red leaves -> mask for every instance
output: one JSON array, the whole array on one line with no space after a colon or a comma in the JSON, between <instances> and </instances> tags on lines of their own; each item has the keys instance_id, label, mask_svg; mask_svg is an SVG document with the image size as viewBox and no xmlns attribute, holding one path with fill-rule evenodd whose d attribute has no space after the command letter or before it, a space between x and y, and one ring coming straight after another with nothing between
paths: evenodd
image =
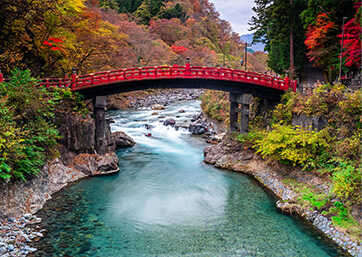
<instances>
[{"instance_id":1,"label":"red leaves","mask_svg":"<svg viewBox=\"0 0 362 257\"><path fill-rule=\"evenodd\" d=\"M351 19L345 24L344 29L345 34L344 35L344 50L342 54L343 57L347 57L345 65L348 67L357 66L355 67L360 67L361 63L361 40L360 36L362 32L362 29L360 25L355 22L355 19ZM337 36L342 39L342 34L341 34Z\"/></svg>"},{"instance_id":2,"label":"red leaves","mask_svg":"<svg viewBox=\"0 0 362 257\"><path fill-rule=\"evenodd\" d=\"M329 53L328 48L328 46L333 39L329 33L338 28L336 25L330 18L328 13L322 13L317 16L316 22L314 25L310 25L307 30L305 44L309 50L307 54L310 61L314 61L317 65L321 64L323 59L328 58ZM332 35L334 38L333 34Z\"/></svg>"},{"instance_id":3,"label":"red leaves","mask_svg":"<svg viewBox=\"0 0 362 257\"><path fill-rule=\"evenodd\" d=\"M43 45L51 47L50 48L50 50L55 51L63 50L62 49L62 45L61 45L64 41L58 38L50 37L49 38L49 39L44 41L43 44Z\"/></svg>"},{"instance_id":4,"label":"red leaves","mask_svg":"<svg viewBox=\"0 0 362 257\"><path fill-rule=\"evenodd\" d=\"M43 43L43 45L52 46L52 42L51 44L50 42L45 40Z\"/></svg>"},{"instance_id":5,"label":"red leaves","mask_svg":"<svg viewBox=\"0 0 362 257\"><path fill-rule=\"evenodd\" d=\"M50 50L57 51L57 50L61 50L61 48L59 47L51 47Z\"/></svg>"},{"instance_id":6,"label":"red leaves","mask_svg":"<svg viewBox=\"0 0 362 257\"><path fill-rule=\"evenodd\" d=\"M51 37L47 40L52 41L55 43L63 43L63 40L62 40L58 38L55 38Z\"/></svg>"},{"instance_id":7,"label":"red leaves","mask_svg":"<svg viewBox=\"0 0 362 257\"><path fill-rule=\"evenodd\" d=\"M182 55L189 49L183 46L178 46L172 45L174 46L171 46L172 51L176 53L177 54Z\"/></svg>"}]
</instances>

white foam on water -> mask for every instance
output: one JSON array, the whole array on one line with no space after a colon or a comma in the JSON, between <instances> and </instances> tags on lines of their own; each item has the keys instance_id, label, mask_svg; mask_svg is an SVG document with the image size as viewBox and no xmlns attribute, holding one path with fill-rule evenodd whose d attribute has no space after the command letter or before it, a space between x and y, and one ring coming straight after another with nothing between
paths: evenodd
<instances>
[{"instance_id":1,"label":"white foam on water","mask_svg":"<svg viewBox=\"0 0 362 257\"><path fill-rule=\"evenodd\" d=\"M115 192L115 196L110 206L113 220L125 219L134 221L136 224L145 226L154 225L161 225L163 226L176 224L183 225L200 225L224 215L224 208L227 198L227 191L222 189L220 190L213 188L211 192L207 192L200 190L188 188L186 191L178 190L174 192L170 191L166 192L137 188L123 188L122 192L123 196L122 198L115 197L121 192Z\"/></svg>"}]
</instances>

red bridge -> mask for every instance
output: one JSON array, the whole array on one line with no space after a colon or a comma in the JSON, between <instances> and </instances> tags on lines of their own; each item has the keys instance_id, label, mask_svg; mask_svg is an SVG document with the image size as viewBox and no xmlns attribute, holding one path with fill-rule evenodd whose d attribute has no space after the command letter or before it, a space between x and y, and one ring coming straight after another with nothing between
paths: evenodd
<instances>
[{"instance_id":1,"label":"red bridge","mask_svg":"<svg viewBox=\"0 0 362 257\"><path fill-rule=\"evenodd\" d=\"M50 78L44 79L39 82L39 86L71 88L74 91L79 92L87 98L94 98L96 123L98 128L104 128L105 118L106 98L103 96L124 92L154 88L198 88L220 90L230 92L230 129L243 132L247 132L248 127L249 107L249 101L250 95L264 99L262 102L263 108L269 108L280 100L280 97L285 91L290 90L296 91L297 82L288 78L283 79L273 76L252 72L247 72L240 70L225 68L191 66L188 62L185 66L168 66L146 67L122 69L83 75L72 74L70 78ZM102 145L103 129L98 129L97 136L100 145ZM0 72L0 83L4 80ZM97 147L98 151L102 151L102 146Z\"/></svg>"},{"instance_id":2,"label":"red bridge","mask_svg":"<svg viewBox=\"0 0 362 257\"><path fill-rule=\"evenodd\" d=\"M108 71L82 75L72 74L71 78L49 78L41 80L40 85L48 87L54 86L68 88L90 97L151 88L206 88L226 91L238 93L249 93L254 94L259 90L263 97L267 97L268 92L272 95L280 95L283 91L292 90L296 91L296 81L289 80L288 78L282 79L272 76L258 73L226 68L222 68L191 66L187 63L186 66L166 66L131 68Z\"/></svg>"}]
</instances>

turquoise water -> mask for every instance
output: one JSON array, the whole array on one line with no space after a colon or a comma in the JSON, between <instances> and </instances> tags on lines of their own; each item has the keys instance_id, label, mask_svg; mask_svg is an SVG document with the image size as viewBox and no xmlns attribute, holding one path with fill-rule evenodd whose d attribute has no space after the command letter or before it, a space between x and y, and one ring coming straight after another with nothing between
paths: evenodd
<instances>
[{"instance_id":1,"label":"turquoise water","mask_svg":"<svg viewBox=\"0 0 362 257\"><path fill-rule=\"evenodd\" d=\"M117 152L120 158L120 173L110 176L87 179L68 187L55 195L53 200L47 203L45 207L38 215L43 218L47 236L35 245L40 249L34 256L96 256L100 257L123 256L129 257L176 256L206 256L210 257L255 256L342 256L335 248L319 238L318 234L297 220L277 212L274 206L275 200L250 178L243 175L216 169L203 163L203 148L205 144L185 131L164 127L159 121L158 116L181 116L176 120L181 123L200 109L198 101L170 106L158 115L151 115L152 110L112 112L108 115L117 121L112 126L112 131L122 130L132 136L138 143L135 147ZM145 123L153 125L152 137L146 137ZM178 113L181 108L186 113Z\"/></svg>"}]
</instances>

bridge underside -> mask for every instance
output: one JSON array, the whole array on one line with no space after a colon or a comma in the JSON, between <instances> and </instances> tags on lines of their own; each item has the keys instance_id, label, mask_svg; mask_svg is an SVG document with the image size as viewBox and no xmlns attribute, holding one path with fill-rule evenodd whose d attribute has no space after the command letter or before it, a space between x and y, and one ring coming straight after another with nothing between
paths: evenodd
<instances>
[{"instance_id":1,"label":"bridge underside","mask_svg":"<svg viewBox=\"0 0 362 257\"><path fill-rule=\"evenodd\" d=\"M103 84L89 87L83 87L79 90L75 90L88 98L93 98L95 105L96 130L97 136L96 140L98 153L102 153L106 150L105 141L105 122L106 100L105 96L115 94L133 91L158 88L159 89L185 88L192 89L206 89L226 91L230 93L230 131L238 131L244 134L248 132L250 96L258 97L263 99L263 104L271 105L279 101L281 96L285 92L280 90L268 87L251 84L237 82L203 79L160 79L156 80L127 81Z\"/></svg>"},{"instance_id":2,"label":"bridge underside","mask_svg":"<svg viewBox=\"0 0 362 257\"><path fill-rule=\"evenodd\" d=\"M111 83L107 83L107 85L99 85L76 90L87 98L93 98L97 96L103 96L139 90L154 89L170 89L174 88L177 89L181 88L196 89L208 89L224 91L236 94L250 94L254 96L279 102L281 95L285 92L280 90L263 86L237 82L206 79L156 79L152 80L132 81L127 81Z\"/></svg>"}]
</instances>

